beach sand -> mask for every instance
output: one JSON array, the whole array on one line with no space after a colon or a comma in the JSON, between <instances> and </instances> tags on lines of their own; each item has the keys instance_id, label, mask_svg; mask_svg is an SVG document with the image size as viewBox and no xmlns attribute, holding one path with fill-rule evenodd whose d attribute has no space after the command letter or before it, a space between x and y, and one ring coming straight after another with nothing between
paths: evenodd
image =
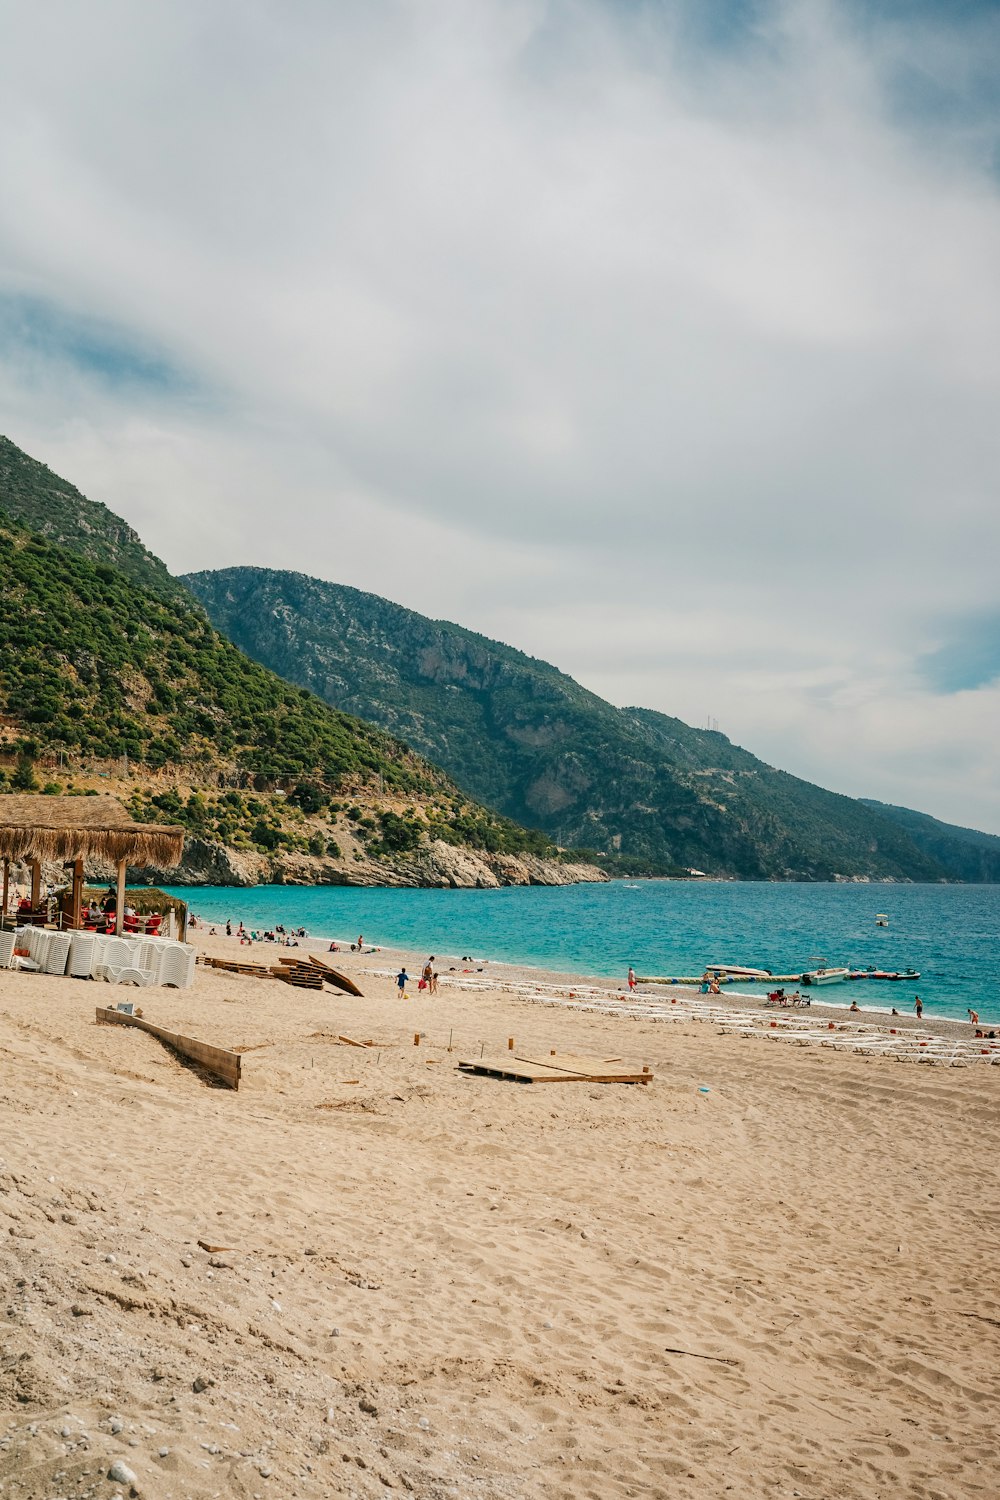
<instances>
[{"instance_id":1,"label":"beach sand","mask_svg":"<svg viewBox=\"0 0 1000 1500\"><path fill-rule=\"evenodd\" d=\"M998 1424L1000 1067L932 1068L808 1047L772 1046L687 1020L673 1025L523 1001L503 989L518 976L494 966L468 977L491 988L398 999L389 976L398 954L332 958L363 987L363 1001L200 968L192 991L127 991L151 1021L244 1052L240 1092L213 1087L147 1034L95 1024L95 1008L125 996L104 984L0 972L0 1286L0 1496L28 1500L130 1493L106 1475L118 1459L134 1472L137 1493L152 1497L564 1497L996 1497ZM651 1085L521 1084L458 1073L458 1059L505 1051L512 1035L518 1051L579 1053L652 1067ZM196 932L198 948L264 962L278 955ZM338 1043L338 1035L376 1042L365 1050Z\"/></svg>"}]
</instances>

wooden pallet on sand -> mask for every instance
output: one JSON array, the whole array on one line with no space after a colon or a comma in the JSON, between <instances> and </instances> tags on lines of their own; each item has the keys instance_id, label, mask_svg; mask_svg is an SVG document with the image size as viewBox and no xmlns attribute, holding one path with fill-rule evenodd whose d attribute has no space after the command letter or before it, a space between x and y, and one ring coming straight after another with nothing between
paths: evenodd
<instances>
[{"instance_id":1,"label":"wooden pallet on sand","mask_svg":"<svg viewBox=\"0 0 1000 1500\"><path fill-rule=\"evenodd\" d=\"M625 1066L617 1059L605 1060L552 1052L547 1055L516 1055L512 1053L459 1062L458 1068L467 1073L485 1075L526 1083L569 1082L647 1084L654 1076L648 1067L636 1068Z\"/></svg>"},{"instance_id":2,"label":"wooden pallet on sand","mask_svg":"<svg viewBox=\"0 0 1000 1500\"><path fill-rule=\"evenodd\" d=\"M270 973L276 978L295 987L321 991L323 987L322 975L307 962L284 958L279 961L279 965L272 967Z\"/></svg>"},{"instance_id":3,"label":"wooden pallet on sand","mask_svg":"<svg viewBox=\"0 0 1000 1500\"><path fill-rule=\"evenodd\" d=\"M268 966L250 961L233 960L207 956L200 956L198 961L205 966L226 972L230 972L252 977L269 977L271 971Z\"/></svg>"}]
</instances>

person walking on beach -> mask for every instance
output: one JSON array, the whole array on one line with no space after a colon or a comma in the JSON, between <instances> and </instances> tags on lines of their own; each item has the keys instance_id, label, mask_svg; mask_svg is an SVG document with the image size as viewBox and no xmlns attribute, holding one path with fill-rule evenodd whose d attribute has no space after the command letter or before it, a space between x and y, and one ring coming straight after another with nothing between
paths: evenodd
<instances>
[{"instance_id":1,"label":"person walking on beach","mask_svg":"<svg viewBox=\"0 0 1000 1500\"><path fill-rule=\"evenodd\" d=\"M422 970L422 981L429 993L433 993L433 971L434 955L431 955L425 963Z\"/></svg>"},{"instance_id":2,"label":"person walking on beach","mask_svg":"<svg viewBox=\"0 0 1000 1500\"><path fill-rule=\"evenodd\" d=\"M970 1024L974 1027L979 1026L979 1013L969 1008L967 1012L970 1019Z\"/></svg>"},{"instance_id":3,"label":"person walking on beach","mask_svg":"<svg viewBox=\"0 0 1000 1500\"><path fill-rule=\"evenodd\" d=\"M919 995L915 997L914 1009L918 1020L922 1018L923 1005Z\"/></svg>"},{"instance_id":4,"label":"person walking on beach","mask_svg":"<svg viewBox=\"0 0 1000 1500\"><path fill-rule=\"evenodd\" d=\"M630 966L628 969L627 978L627 982L630 993L634 991L636 986L636 978L634 968Z\"/></svg>"},{"instance_id":5,"label":"person walking on beach","mask_svg":"<svg viewBox=\"0 0 1000 1500\"><path fill-rule=\"evenodd\" d=\"M401 969L396 978L396 982L399 998L406 998L405 991L409 978L404 965Z\"/></svg>"}]
</instances>

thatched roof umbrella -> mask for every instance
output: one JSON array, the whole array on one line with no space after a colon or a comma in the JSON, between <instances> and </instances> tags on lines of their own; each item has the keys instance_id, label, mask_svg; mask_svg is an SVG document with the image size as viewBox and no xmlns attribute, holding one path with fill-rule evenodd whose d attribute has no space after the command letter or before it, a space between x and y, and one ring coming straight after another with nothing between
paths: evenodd
<instances>
[{"instance_id":1,"label":"thatched roof umbrella","mask_svg":"<svg viewBox=\"0 0 1000 1500\"><path fill-rule=\"evenodd\" d=\"M32 866L32 908L38 903L40 864L43 859L74 862L73 923L78 924L84 859L89 856L118 865L116 931L122 931L125 873L127 864L173 866L181 861L185 831L182 827L134 822L118 802L111 796L73 797L2 795L0 799L0 856L4 863L2 912L6 912L10 861L29 860Z\"/></svg>"}]
</instances>

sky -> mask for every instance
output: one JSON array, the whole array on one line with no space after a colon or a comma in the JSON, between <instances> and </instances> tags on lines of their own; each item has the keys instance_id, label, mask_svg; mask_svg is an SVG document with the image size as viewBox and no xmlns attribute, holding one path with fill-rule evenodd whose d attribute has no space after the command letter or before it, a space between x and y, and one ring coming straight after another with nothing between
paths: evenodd
<instances>
[{"instance_id":1,"label":"sky","mask_svg":"<svg viewBox=\"0 0 1000 1500\"><path fill-rule=\"evenodd\" d=\"M649 706L722 731L769 762L838 791L906 805L1000 834L1000 592L1000 5L923 0L354 0L0 0L0 432L126 518L175 572L243 564L292 568L374 592L546 658L616 704Z\"/></svg>"}]
</instances>

